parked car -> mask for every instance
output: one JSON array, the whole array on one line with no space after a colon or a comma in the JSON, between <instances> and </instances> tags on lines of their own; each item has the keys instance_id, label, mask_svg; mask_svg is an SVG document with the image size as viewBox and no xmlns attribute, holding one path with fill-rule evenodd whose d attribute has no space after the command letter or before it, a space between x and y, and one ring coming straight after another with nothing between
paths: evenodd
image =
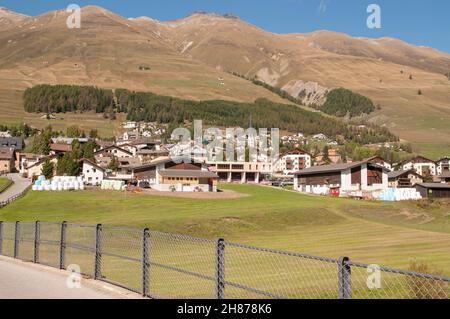
<instances>
[{"instance_id":1,"label":"parked car","mask_svg":"<svg viewBox=\"0 0 450 319\"><path fill-rule=\"evenodd\" d=\"M139 183L139 187L142 188L147 189L151 188L150 185L150 183L148 182L143 181Z\"/></svg>"}]
</instances>

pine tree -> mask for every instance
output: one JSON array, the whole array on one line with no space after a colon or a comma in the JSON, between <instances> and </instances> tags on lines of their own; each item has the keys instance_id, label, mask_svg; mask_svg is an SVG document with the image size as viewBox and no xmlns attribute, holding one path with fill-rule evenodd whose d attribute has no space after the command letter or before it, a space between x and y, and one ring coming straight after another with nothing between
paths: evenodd
<instances>
[{"instance_id":1,"label":"pine tree","mask_svg":"<svg viewBox=\"0 0 450 319\"><path fill-rule=\"evenodd\" d=\"M41 170L41 175L46 176L44 177L48 180L52 178L53 176L54 170L54 166L52 162L48 159L44 162L44 163Z\"/></svg>"}]
</instances>

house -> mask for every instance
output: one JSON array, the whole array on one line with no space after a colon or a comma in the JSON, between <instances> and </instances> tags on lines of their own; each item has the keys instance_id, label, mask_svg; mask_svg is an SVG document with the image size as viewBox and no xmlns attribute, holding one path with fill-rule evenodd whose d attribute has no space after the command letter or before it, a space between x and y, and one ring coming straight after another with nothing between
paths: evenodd
<instances>
[{"instance_id":1,"label":"house","mask_svg":"<svg viewBox=\"0 0 450 319\"><path fill-rule=\"evenodd\" d=\"M23 140L21 137L0 137L0 147L5 147L14 148L15 151L22 151L24 147Z\"/></svg>"},{"instance_id":2,"label":"house","mask_svg":"<svg viewBox=\"0 0 450 319\"><path fill-rule=\"evenodd\" d=\"M15 171L16 169L15 165L16 157L16 153L14 148L10 147L0 147L0 173L11 173Z\"/></svg>"},{"instance_id":3,"label":"house","mask_svg":"<svg viewBox=\"0 0 450 319\"><path fill-rule=\"evenodd\" d=\"M342 157L340 154L338 149L329 149L328 152L328 158L329 158L331 163L336 164L342 162ZM324 154L322 151L320 154L315 157L315 162L323 164L324 162Z\"/></svg>"},{"instance_id":4,"label":"house","mask_svg":"<svg viewBox=\"0 0 450 319\"><path fill-rule=\"evenodd\" d=\"M180 164L174 166L169 169L159 170L156 171L156 184L151 187L160 191L200 192L217 192L217 184L219 179L219 175L192 164Z\"/></svg>"},{"instance_id":5,"label":"house","mask_svg":"<svg viewBox=\"0 0 450 319\"><path fill-rule=\"evenodd\" d=\"M109 157L113 156L118 157L133 157L133 153L113 144L112 146L107 147L99 150L94 153L95 157L99 156L100 157Z\"/></svg>"},{"instance_id":6,"label":"house","mask_svg":"<svg viewBox=\"0 0 450 319\"><path fill-rule=\"evenodd\" d=\"M294 189L303 192L315 192L316 189L320 189L320 194L333 194L337 196L341 196L354 191L365 191L369 192L377 190L383 190L388 188L388 169L368 160L350 163L320 166L316 166L294 173Z\"/></svg>"},{"instance_id":7,"label":"house","mask_svg":"<svg viewBox=\"0 0 450 319\"><path fill-rule=\"evenodd\" d=\"M327 140L327 136L322 133L320 133L315 135L314 134L313 139L320 140Z\"/></svg>"},{"instance_id":8,"label":"house","mask_svg":"<svg viewBox=\"0 0 450 319\"><path fill-rule=\"evenodd\" d=\"M442 174L437 176L438 180L442 183L450 184L450 172L448 171L444 171Z\"/></svg>"},{"instance_id":9,"label":"house","mask_svg":"<svg viewBox=\"0 0 450 319\"><path fill-rule=\"evenodd\" d=\"M411 170L403 171L404 170L397 171L393 171L388 173L388 177L389 185L390 188L410 188L416 185L424 182L423 177L416 173L414 169L409 169Z\"/></svg>"},{"instance_id":10,"label":"house","mask_svg":"<svg viewBox=\"0 0 450 319\"><path fill-rule=\"evenodd\" d=\"M132 172L133 178L139 182L148 182L153 189L160 191L200 192L217 192L217 187L218 175L209 171L205 165L201 164L185 164L187 163L178 164L174 163L170 157L161 157L143 165L132 167Z\"/></svg>"},{"instance_id":11,"label":"house","mask_svg":"<svg viewBox=\"0 0 450 319\"><path fill-rule=\"evenodd\" d=\"M72 152L72 145L70 144L50 144L50 148L51 150L50 154L53 155L63 155L66 153Z\"/></svg>"},{"instance_id":12,"label":"house","mask_svg":"<svg viewBox=\"0 0 450 319\"><path fill-rule=\"evenodd\" d=\"M450 172L450 157L445 157L443 158L442 158L436 162L437 166L436 169L436 173L437 175L441 175L446 172Z\"/></svg>"},{"instance_id":13,"label":"house","mask_svg":"<svg viewBox=\"0 0 450 319\"><path fill-rule=\"evenodd\" d=\"M422 198L450 198L450 185L446 184L438 183L423 183L419 184L416 184L415 187L417 191L421 194Z\"/></svg>"},{"instance_id":14,"label":"house","mask_svg":"<svg viewBox=\"0 0 450 319\"><path fill-rule=\"evenodd\" d=\"M376 156L369 158L370 161L384 167L390 171L392 171L392 164L386 161L386 160L379 156Z\"/></svg>"},{"instance_id":15,"label":"house","mask_svg":"<svg viewBox=\"0 0 450 319\"><path fill-rule=\"evenodd\" d=\"M413 169L420 175L424 177L431 175L432 176L436 175L436 163L432 160L426 158L422 156L418 156L410 160L405 161L400 164L400 169L405 171L408 170Z\"/></svg>"},{"instance_id":16,"label":"house","mask_svg":"<svg viewBox=\"0 0 450 319\"><path fill-rule=\"evenodd\" d=\"M82 174L83 180L86 185L96 186L100 186L106 175L106 170L102 167L97 164L93 161L88 159L82 159L81 158L80 163L82 163Z\"/></svg>"},{"instance_id":17,"label":"house","mask_svg":"<svg viewBox=\"0 0 450 319\"><path fill-rule=\"evenodd\" d=\"M91 138L73 138L63 137L59 136L61 137L56 137L51 139L53 144L61 144L72 145L73 141L76 140L81 144L83 144L87 143L90 139Z\"/></svg>"},{"instance_id":18,"label":"house","mask_svg":"<svg viewBox=\"0 0 450 319\"><path fill-rule=\"evenodd\" d=\"M250 182L259 183L268 179L273 173L273 169L274 165L270 162L207 162L210 171L216 172L221 181L245 183Z\"/></svg>"},{"instance_id":19,"label":"house","mask_svg":"<svg viewBox=\"0 0 450 319\"><path fill-rule=\"evenodd\" d=\"M56 155L52 155L50 156L46 156L38 158L34 158L38 160L34 162L34 163L30 161L27 161L26 166L23 167L23 173L27 175L27 177L33 180L42 174L42 168L45 162L48 160L54 165L54 168L56 168L58 160Z\"/></svg>"},{"instance_id":20,"label":"house","mask_svg":"<svg viewBox=\"0 0 450 319\"><path fill-rule=\"evenodd\" d=\"M279 160L275 163L275 171L284 175L293 175L295 172L311 167L311 155L305 151L300 149L287 152L280 156Z\"/></svg>"}]
</instances>

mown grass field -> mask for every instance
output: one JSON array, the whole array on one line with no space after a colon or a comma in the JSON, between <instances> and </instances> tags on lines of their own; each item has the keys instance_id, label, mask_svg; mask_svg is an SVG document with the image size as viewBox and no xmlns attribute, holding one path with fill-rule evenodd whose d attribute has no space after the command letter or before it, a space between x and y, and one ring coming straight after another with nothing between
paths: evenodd
<instances>
[{"instance_id":1,"label":"mown grass field","mask_svg":"<svg viewBox=\"0 0 450 319\"><path fill-rule=\"evenodd\" d=\"M75 223L92 224L101 223L106 225L127 226L142 228L146 227L160 231L185 234L212 239L222 237L230 241L331 257L348 256L357 261L384 264L407 269L412 259L422 260L450 275L450 209L448 203L391 203L367 202L310 196L264 187L245 185L221 185L224 188L251 195L243 198L219 200L202 200L154 196L142 194L119 193L104 191L87 191L75 193L43 193L33 192L0 211L0 220L9 221L66 221Z\"/></svg>"}]
</instances>

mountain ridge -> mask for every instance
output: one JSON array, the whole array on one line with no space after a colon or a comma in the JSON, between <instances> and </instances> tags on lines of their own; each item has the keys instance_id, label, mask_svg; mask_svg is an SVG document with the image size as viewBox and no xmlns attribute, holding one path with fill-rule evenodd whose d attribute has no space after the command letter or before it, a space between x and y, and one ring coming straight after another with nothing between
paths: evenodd
<instances>
[{"instance_id":1,"label":"mountain ridge","mask_svg":"<svg viewBox=\"0 0 450 319\"><path fill-rule=\"evenodd\" d=\"M82 7L82 27L78 30L68 30L64 22L69 14L63 10L55 10L38 16L7 20L8 27L0 29L0 108L18 109L21 103L12 101L26 88L38 84L86 84L109 88L123 88L139 91L147 91L194 100L221 99L247 102L262 97L281 102L278 96L241 78L229 74L234 73L250 79L255 78L272 86L285 89L296 98L302 95L304 103L323 103L323 94L334 88L346 88L371 98L380 108L367 119L385 125L403 138L415 142L418 148L425 150L429 148L450 150L450 102L450 80L444 75L450 71L450 54L433 49L416 46L397 39L386 38L374 39L350 36L343 33L324 30L306 33L275 34L235 17L198 13L171 21L158 21L148 17L126 18L98 6ZM7 119L21 118L25 115L17 110ZM411 117L419 112L420 118Z\"/></svg>"}]
</instances>

